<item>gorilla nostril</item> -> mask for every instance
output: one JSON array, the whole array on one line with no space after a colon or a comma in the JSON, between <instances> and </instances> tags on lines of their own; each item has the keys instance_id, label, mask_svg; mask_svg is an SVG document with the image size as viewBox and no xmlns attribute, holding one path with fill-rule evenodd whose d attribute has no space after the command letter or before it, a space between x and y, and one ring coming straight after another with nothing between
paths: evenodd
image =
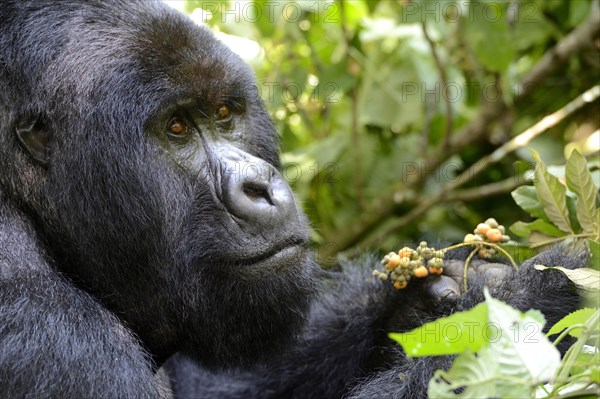
<instances>
[{"instance_id":1,"label":"gorilla nostril","mask_svg":"<svg viewBox=\"0 0 600 399\"><path fill-rule=\"evenodd\" d=\"M245 195L249 198L254 201L259 201L263 200L272 206L274 205L273 198L271 192L270 186L261 182L247 181L243 183L242 190Z\"/></svg>"}]
</instances>

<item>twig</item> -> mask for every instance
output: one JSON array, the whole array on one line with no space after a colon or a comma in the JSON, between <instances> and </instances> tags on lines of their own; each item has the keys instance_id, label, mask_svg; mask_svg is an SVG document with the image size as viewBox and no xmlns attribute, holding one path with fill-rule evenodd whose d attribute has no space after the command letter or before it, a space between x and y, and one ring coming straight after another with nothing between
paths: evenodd
<instances>
[{"instance_id":1,"label":"twig","mask_svg":"<svg viewBox=\"0 0 600 399\"><path fill-rule=\"evenodd\" d=\"M421 180L422 176L417 176L401 181L371 201L373 205L368 212L363 212L360 217L349 225L344 227L343 231L337 230L332 233L334 238L326 238L326 241L336 243L326 255L331 256L336 252L341 252L356 245L384 220L388 219L390 215L399 204L396 200L397 193L404 191ZM547 76L583 47L588 46L593 39L600 31L600 27L597 0L592 7L591 15L577 28L560 40L554 48L548 50L547 52L559 54L553 63L546 62L544 56L521 80L520 86L524 89L515 95L515 102L527 95L543 81L540 77ZM452 135L450 149L434 154L427 158L424 164L424 169L431 170L452 154L475 142L487 132L490 125L500 116L504 114L506 107L503 102L489 102L482 105L479 115L469 124ZM385 85L382 90L387 90ZM400 224L401 228L406 224Z\"/></svg>"},{"instance_id":2,"label":"twig","mask_svg":"<svg viewBox=\"0 0 600 399\"><path fill-rule=\"evenodd\" d=\"M360 137L358 117L358 102L356 85L350 90L351 106L351 121L352 143L352 149L354 160L354 179L359 207L364 211L367 207L363 190L361 153L360 152ZM340 0L340 5L341 27L345 43L346 53L351 60L353 57L350 51L351 45L351 37L346 25L346 18L345 13L344 0Z\"/></svg>"},{"instance_id":3,"label":"twig","mask_svg":"<svg viewBox=\"0 0 600 399\"><path fill-rule=\"evenodd\" d=\"M557 111L547 116L523 132L507 142L498 148L493 152L483 157L460 175L451 183L446 188L447 191L457 188L470 180L490 165L502 159L508 154L526 145L534 138L548 129L554 126L584 106L597 100L600 96L600 84L588 90Z\"/></svg>"},{"instance_id":4,"label":"twig","mask_svg":"<svg viewBox=\"0 0 600 399\"><path fill-rule=\"evenodd\" d=\"M456 249L468 246L484 246L492 248L502 253L510 262L514 270L519 270L519 268L512 256L508 252L498 245L493 243L482 241L476 242L465 242L456 244L443 249L444 252L448 252Z\"/></svg>"},{"instance_id":5,"label":"twig","mask_svg":"<svg viewBox=\"0 0 600 399\"><path fill-rule=\"evenodd\" d=\"M572 55L586 45L590 44L592 39L600 33L600 1L594 0L590 7L589 17L576 28L557 43L558 44L544 54L544 55L520 82L521 91L516 94L515 102L531 93L532 89L536 87L556 68L555 66L571 58Z\"/></svg>"},{"instance_id":6,"label":"twig","mask_svg":"<svg viewBox=\"0 0 600 399\"><path fill-rule=\"evenodd\" d=\"M501 181L467 189L453 191L446 194L443 201L453 202L460 201L472 201L491 196L510 192L522 185L528 180L524 174L520 176L514 176Z\"/></svg>"},{"instance_id":7,"label":"twig","mask_svg":"<svg viewBox=\"0 0 600 399\"><path fill-rule=\"evenodd\" d=\"M468 289L468 268L472 259L479 250L478 248L474 248L470 253L466 259L464 264L463 273L463 290L465 293Z\"/></svg>"},{"instance_id":8,"label":"twig","mask_svg":"<svg viewBox=\"0 0 600 399\"><path fill-rule=\"evenodd\" d=\"M528 72L518 83L519 91L514 94L514 102L518 102L532 93L544 80L548 76L577 52L583 48L590 45L595 37L600 33L600 2L596 0L592 2L590 13L587 19L576 28L564 37L553 47L547 51L544 55ZM456 153L452 149L461 149L485 133L493 121L499 116L503 114L505 106L502 101L487 104L476 119L451 138L451 153Z\"/></svg>"},{"instance_id":9,"label":"twig","mask_svg":"<svg viewBox=\"0 0 600 399\"><path fill-rule=\"evenodd\" d=\"M446 109L445 122L445 133L442 147L444 151L448 150L450 146L450 140L453 128L453 120L452 105L449 96L443 94L448 88L448 82L445 68L436 50L436 44L432 39L428 33L425 20L422 20L421 25L423 35L429 45L432 56L440 75L440 82L442 86L441 92L443 97Z\"/></svg>"},{"instance_id":10,"label":"twig","mask_svg":"<svg viewBox=\"0 0 600 399\"><path fill-rule=\"evenodd\" d=\"M445 201L462 199L460 194L452 193L453 190L469 181L489 165L500 160L509 153L525 145L533 138L559 122L587 104L594 101L600 97L600 84L588 90L562 108L546 117L496 150L492 154L485 156L461 174L453 181L446 184L438 194L414 208L410 212L389 225L376 235L375 240L371 239L359 246L364 247L373 242L379 242L387 236L404 227L433 207ZM462 190L462 195L467 197L472 194L478 189ZM511 185L505 181L501 183L493 183L505 188ZM500 189L497 185L492 189ZM515 179L515 185L520 179ZM484 190L491 188L487 186ZM521 185L517 184L515 188Z\"/></svg>"},{"instance_id":11,"label":"twig","mask_svg":"<svg viewBox=\"0 0 600 399\"><path fill-rule=\"evenodd\" d=\"M583 238L594 237L597 235L594 233L581 233L579 234L569 234L564 236L546 240L530 245L530 248L534 249L538 248L563 241L566 239L573 238Z\"/></svg>"}]
</instances>

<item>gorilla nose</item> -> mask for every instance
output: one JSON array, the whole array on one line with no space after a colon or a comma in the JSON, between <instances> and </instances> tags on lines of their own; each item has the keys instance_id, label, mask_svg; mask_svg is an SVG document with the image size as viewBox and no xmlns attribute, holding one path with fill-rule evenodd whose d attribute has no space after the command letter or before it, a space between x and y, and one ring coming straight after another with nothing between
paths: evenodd
<instances>
[{"instance_id":1,"label":"gorilla nose","mask_svg":"<svg viewBox=\"0 0 600 399\"><path fill-rule=\"evenodd\" d=\"M259 159L246 154L242 157L237 154L226 159L227 167L226 177L224 175L223 197L225 205L231 214L250 223L254 226L264 229L271 229L278 226L287 221L295 221L297 217L296 205L291 190L279 172L271 165Z\"/></svg>"}]
</instances>

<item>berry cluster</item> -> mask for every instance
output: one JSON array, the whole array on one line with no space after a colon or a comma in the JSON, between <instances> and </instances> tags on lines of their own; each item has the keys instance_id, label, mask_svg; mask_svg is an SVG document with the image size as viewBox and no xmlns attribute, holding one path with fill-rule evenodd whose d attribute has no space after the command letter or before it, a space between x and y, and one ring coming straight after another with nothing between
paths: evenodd
<instances>
[{"instance_id":1,"label":"berry cluster","mask_svg":"<svg viewBox=\"0 0 600 399\"><path fill-rule=\"evenodd\" d=\"M474 231L474 234L467 234L464 238L464 243L471 243L475 244L479 242L500 243L505 243L510 241L510 237L505 234L505 228L503 225L499 225L497 221L493 218L489 218L484 222L478 224ZM491 258L497 254L496 249L482 246L478 252L479 257L488 259Z\"/></svg>"},{"instance_id":2,"label":"berry cluster","mask_svg":"<svg viewBox=\"0 0 600 399\"><path fill-rule=\"evenodd\" d=\"M384 281L390 280L396 289L401 289L405 288L412 277L419 278L425 278L430 274L437 275L442 274L444 265L443 261L444 255L444 251L438 250L428 247L427 242L422 241L416 249L405 247L396 252L391 252L384 256L381 262L384 266L384 271L373 270L373 275ZM425 261L428 267L425 267Z\"/></svg>"}]
</instances>

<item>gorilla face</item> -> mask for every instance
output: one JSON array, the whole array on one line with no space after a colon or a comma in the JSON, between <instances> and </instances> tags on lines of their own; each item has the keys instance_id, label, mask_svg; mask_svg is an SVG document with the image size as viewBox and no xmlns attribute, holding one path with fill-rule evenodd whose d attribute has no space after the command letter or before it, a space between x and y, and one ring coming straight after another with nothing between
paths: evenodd
<instances>
[{"instance_id":1,"label":"gorilla face","mask_svg":"<svg viewBox=\"0 0 600 399\"><path fill-rule=\"evenodd\" d=\"M185 351L207 365L242 364L271 353L298 328L309 302L314 268L309 250L306 222L278 169L277 137L273 126L257 94L252 73L242 61L206 31L160 3L144 1L76 2L36 2L19 14L11 15L11 2L5 6L3 18L21 19L16 47L29 47L23 55L16 51L1 71L16 86L8 88L20 96L2 101L15 104L6 123L16 133L0 145L14 149L14 158L0 160L0 168L7 171L0 181L24 205L38 226L57 267L111 309L132 328L159 363L175 351ZM39 13L51 14L58 23L41 25L34 17Z\"/></svg>"}]
</instances>

